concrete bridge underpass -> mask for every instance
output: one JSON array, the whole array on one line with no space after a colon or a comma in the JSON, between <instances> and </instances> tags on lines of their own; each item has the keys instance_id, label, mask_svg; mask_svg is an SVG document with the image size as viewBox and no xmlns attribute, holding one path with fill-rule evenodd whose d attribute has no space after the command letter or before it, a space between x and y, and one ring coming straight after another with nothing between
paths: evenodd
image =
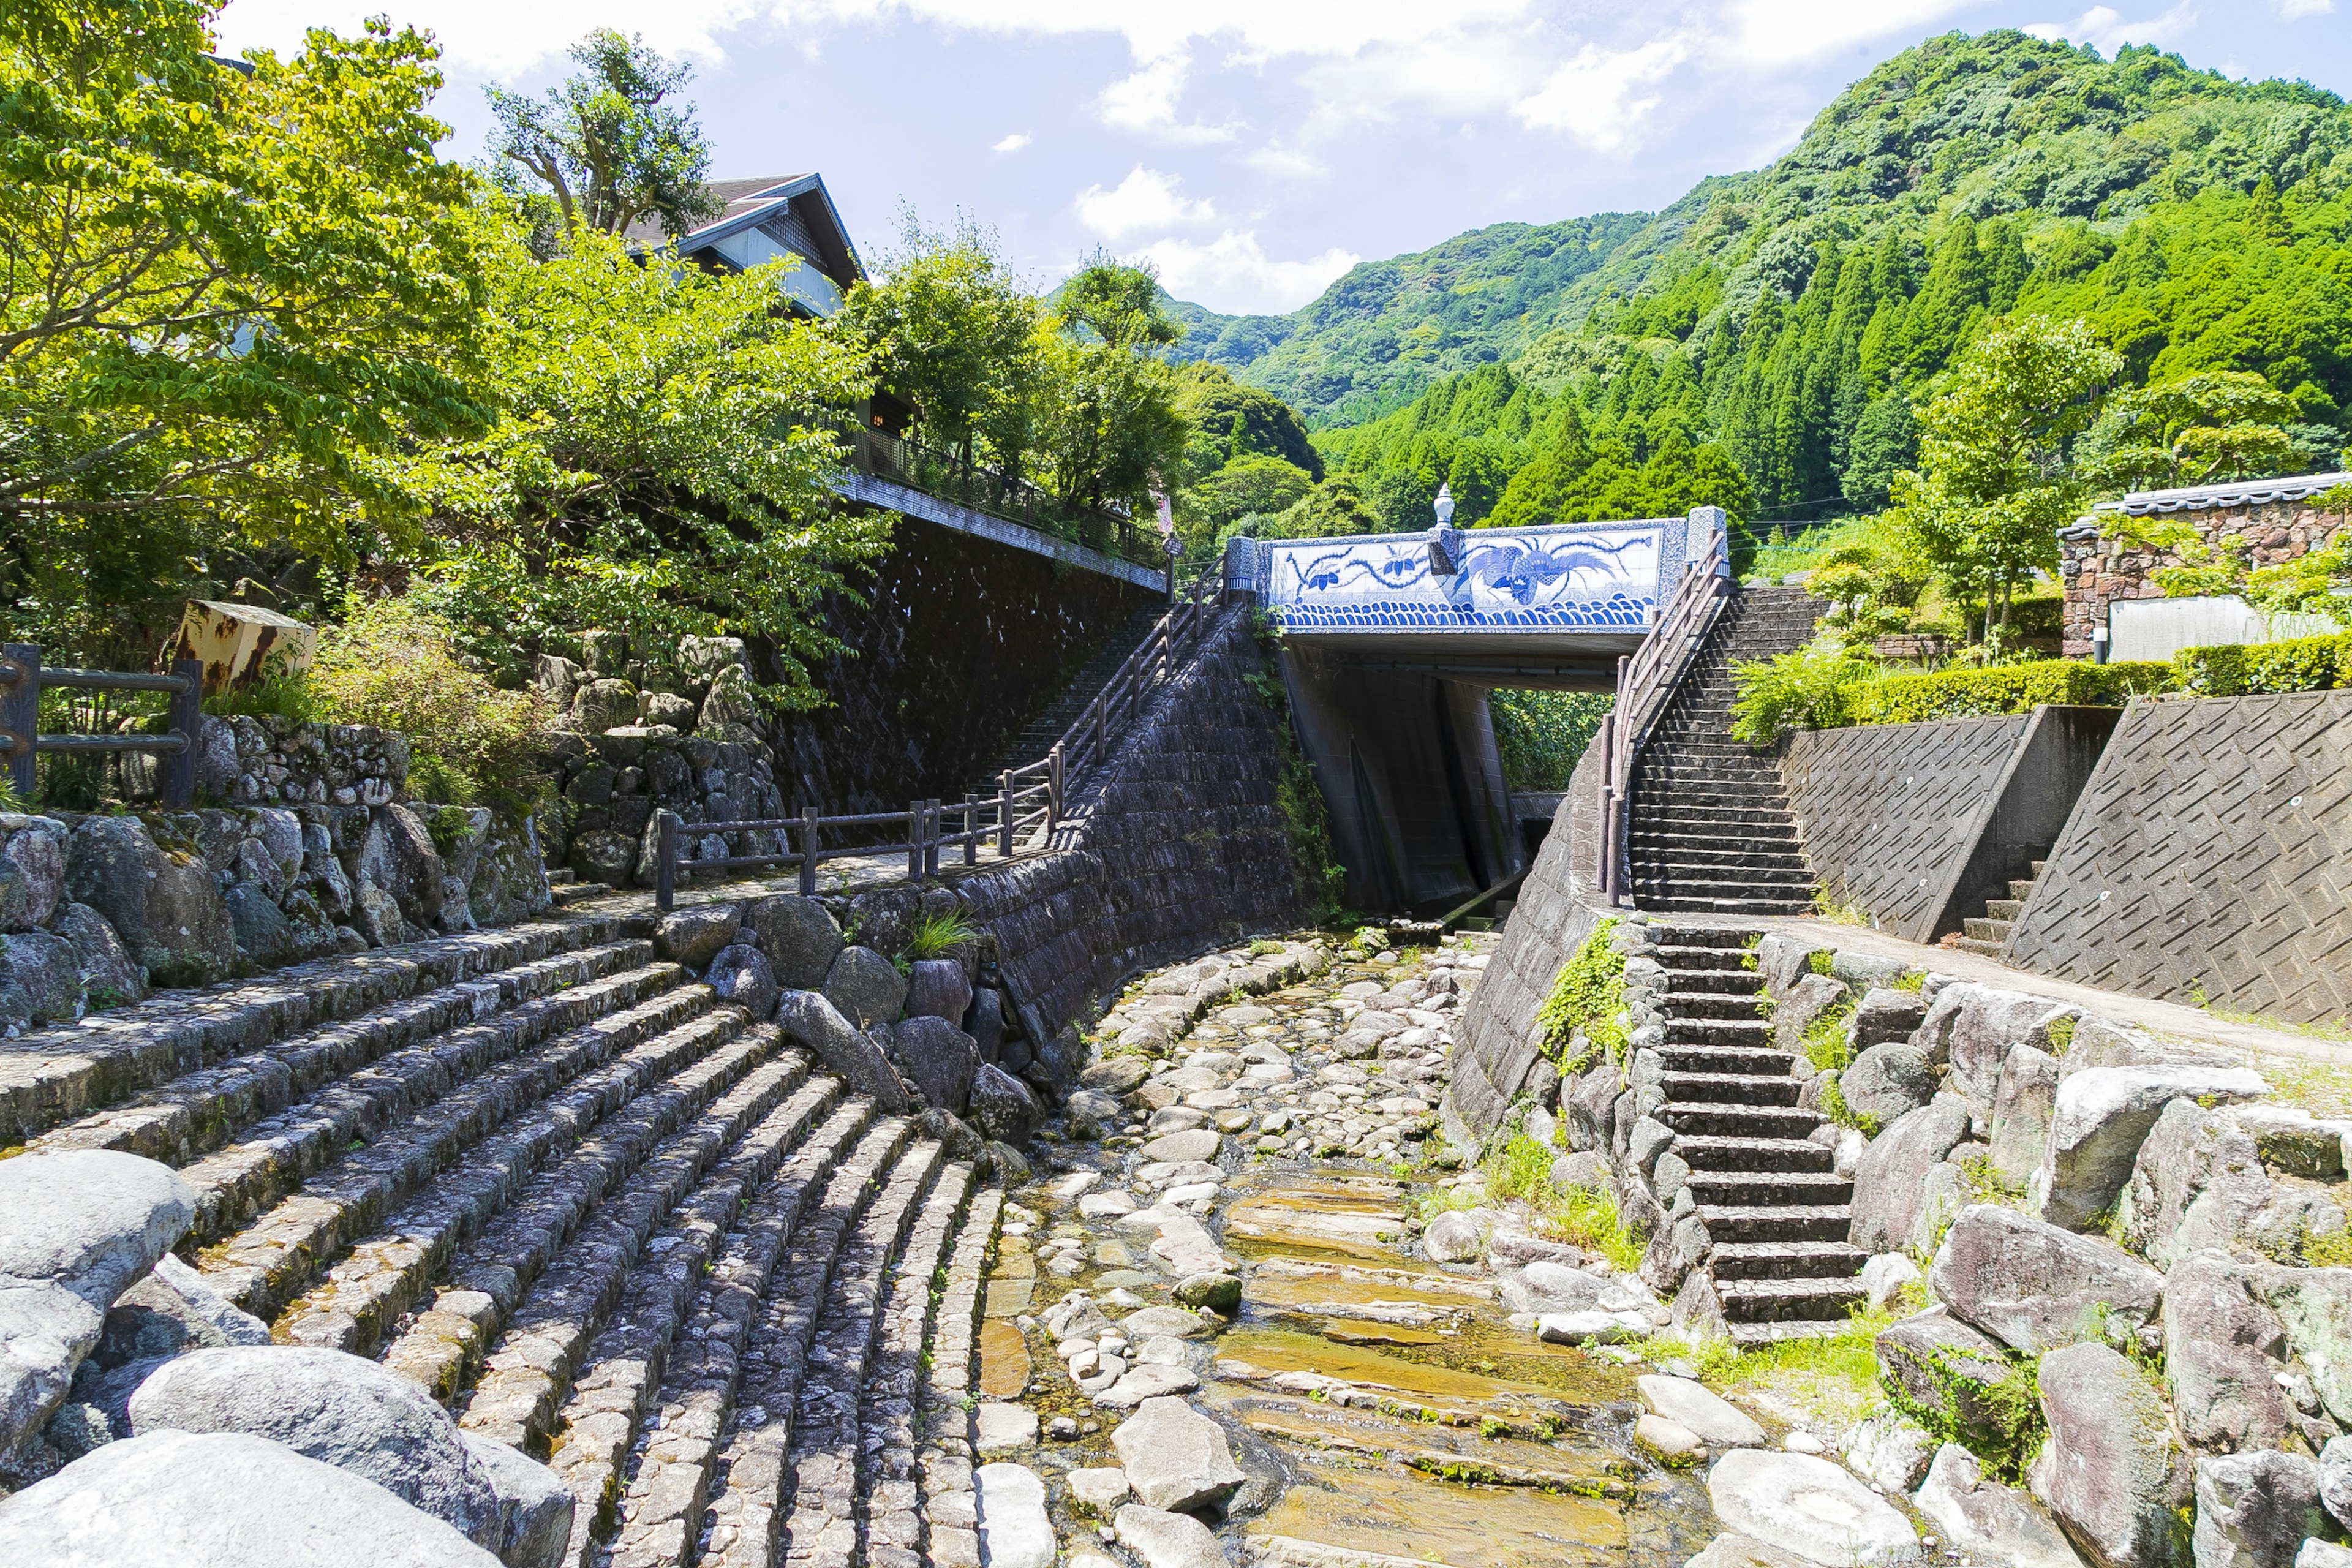
<instances>
[{"instance_id":1,"label":"concrete bridge underpass","mask_svg":"<svg viewBox=\"0 0 2352 1568\"><path fill-rule=\"evenodd\" d=\"M1620 659L1638 649L1687 569L1725 571L1726 514L1711 506L1680 517L1515 529L1455 530L1442 524L1425 533L1230 542L1225 564L1228 592L1248 595L1283 626L1281 669L1298 740L1325 797L1351 905L1370 911L1443 912L1521 871L1532 854L1517 828L1486 697L1495 689L1614 691Z\"/></svg>"}]
</instances>

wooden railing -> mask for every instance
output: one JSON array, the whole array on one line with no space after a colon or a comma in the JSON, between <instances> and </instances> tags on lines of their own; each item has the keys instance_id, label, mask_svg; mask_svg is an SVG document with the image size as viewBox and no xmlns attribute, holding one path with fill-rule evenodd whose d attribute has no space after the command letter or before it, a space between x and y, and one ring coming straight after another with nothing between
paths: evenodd
<instances>
[{"instance_id":1,"label":"wooden railing","mask_svg":"<svg viewBox=\"0 0 2352 1568\"><path fill-rule=\"evenodd\" d=\"M202 662L178 659L164 675L43 668L37 645L0 645L0 752L5 753L8 782L19 798L30 803L37 790L37 755L41 752L86 754L158 753L162 759L158 780L160 803L168 809L184 809L193 804L196 736L201 721ZM39 726L39 695L48 689L151 691L169 694L166 731L160 734L114 734L41 733Z\"/></svg>"},{"instance_id":2,"label":"wooden railing","mask_svg":"<svg viewBox=\"0 0 2352 1568\"><path fill-rule=\"evenodd\" d=\"M1100 763L1159 689L1173 679L1202 641L1221 598L1222 578L1209 573L1183 592L1077 719L1038 762L1002 772L994 795L967 795L961 802L916 801L900 812L823 816L812 806L795 817L688 824L667 809L656 814L656 902L660 910L671 909L678 873L797 866L802 894L816 891L818 867L824 861L905 852L909 880L938 874L949 852L960 849L963 866L977 866L982 849L992 840L1003 858L1015 855L1022 846L1047 847L1064 815L1067 790L1081 775ZM708 858L681 858L680 839L687 835L727 837L744 834L774 834L775 849ZM877 845L826 841L897 824L906 824L905 840Z\"/></svg>"},{"instance_id":3,"label":"wooden railing","mask_svg":"<svg viewBox=\"0 0 2352 1568\"><path fill-rule=\"evenodd\" d=\"M1707 536L1692 539L1682 577L1659 611L1656 626L1635 654L1619 659L1615 705L1604 721L1599 740L1608 763L1599 787L1597 886L1607 902L1622 902L1628 891L1630 801L1633 770L1647 739L1731 591L1726 514L1717 508L1702 508L1691 514L1694 526L1706 520Z\"/></svg>"},{"instance_id":4,"label":"wooden railing","mask_svg":"<svg viewBox=\"0 0 2352 1568\"><path fill-rule=\"evenodd\" d=\"M861 471L1151 568L1166 567L1162 534L1116 511L1066 502L1032 483L982 465L962 462L950 453L882 430L853 426L844 433L852 467Z\"/></svg>"}]
</instances>

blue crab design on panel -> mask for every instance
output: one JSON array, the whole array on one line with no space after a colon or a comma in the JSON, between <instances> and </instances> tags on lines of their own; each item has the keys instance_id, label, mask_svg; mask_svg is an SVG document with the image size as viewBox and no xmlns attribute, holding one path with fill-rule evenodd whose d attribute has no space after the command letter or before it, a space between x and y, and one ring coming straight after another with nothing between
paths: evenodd
<instances>
[{"instance_id":1,"label":"blue crab design on panel","mask_svg":"<svg viewBox=\"0 0 2352 1568\"><path fill-rule=\"evenodd\" d=\"M1442 576L1432 572L1428 539L1421 534L1271 542L1271 595L1286 626L1297 629L1644 629L1654 610L1661 540L1656 526L1601 531L1562 528L1466 532L1461 572Z\"/></svg>"}]
</instances>

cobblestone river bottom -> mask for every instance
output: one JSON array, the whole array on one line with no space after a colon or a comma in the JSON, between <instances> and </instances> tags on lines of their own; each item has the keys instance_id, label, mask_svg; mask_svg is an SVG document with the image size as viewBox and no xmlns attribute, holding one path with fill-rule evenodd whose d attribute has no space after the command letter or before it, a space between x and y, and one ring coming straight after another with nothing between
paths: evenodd
<instances>
[{"instance_id":1,"label":"cobblestone river bottom","mask_svg":"<svg viewBox=\"0 0 2352 1568\"><path fill-rule=\"evenodd\" d=\"M1103 1021L1099 1058L1070 1119L1101 1139L1046 1143L1034 1179L1013 1194L987 1291L981 1345L978 1507L982 1552L997 1568L1272 1563L1292 1568L1437 1563L1460 1567L1682 1563L1716 1532L1702 1486L1636 1451L1632 1432L1641 1409L1630 1352L1545 1344L1518 1321L1481 1264L1433 1261L1420 1244L1421 1220L1464 1175L1435 1129L1454 1024L1492 939L1475 937L1365 957L1311 937L1218 955L1147 978ZM1599 1267L1571 1246L1524 1236L1519 1257ZM1236 998L1228 974L1248 970L1283 988Z\"/></svg>"}]
</instances>

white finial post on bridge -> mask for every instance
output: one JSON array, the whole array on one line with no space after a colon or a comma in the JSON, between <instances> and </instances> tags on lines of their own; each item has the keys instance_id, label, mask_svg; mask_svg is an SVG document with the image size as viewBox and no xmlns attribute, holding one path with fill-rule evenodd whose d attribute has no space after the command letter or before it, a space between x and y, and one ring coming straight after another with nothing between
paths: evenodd
<instances>
[{"instance_id":1,"label":"white finial post on bridge","mask_svg":"<svg viewBox=\"0 0 2352 1568\"><path fill-rule=\"evenodd\" d=\"M1452 527L1451 521L1456 508L1448 484L1442 482L1433 504L1435 521L1428 534L1430 570L1434 576L1452 576L1460 571L1462 556L1460 531Z\"/></svg>"},{"instance_id":2,"label":"white finial post on bridge","mask_svg":"<svg viewBox=\"0 0 2352 1568\"><path fill-rule=\"evenodd\" d=\"M1706 571L1720 578L1730 575L1727 532L1728 514L1722 507L1707 505L1694 508L1688 515L1685 571Z\"/></svg>"}]
</instances>

